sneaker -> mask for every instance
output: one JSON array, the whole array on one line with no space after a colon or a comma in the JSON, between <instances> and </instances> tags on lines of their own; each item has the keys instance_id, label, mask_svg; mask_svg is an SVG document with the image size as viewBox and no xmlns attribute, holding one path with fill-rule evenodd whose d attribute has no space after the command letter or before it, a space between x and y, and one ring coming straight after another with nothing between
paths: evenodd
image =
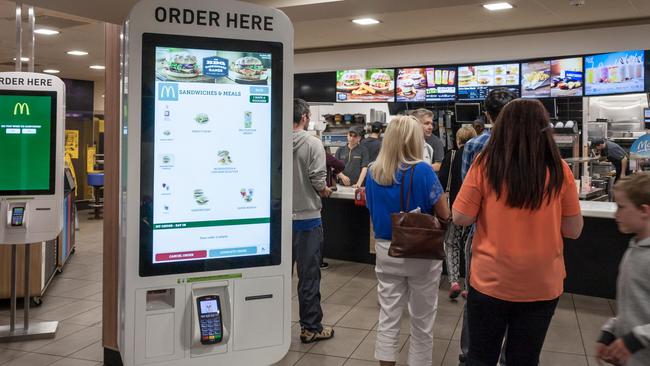
<instances>
[{"instance_id":1,"label":"sneaker","mask_svg":"<svg viewBox=\"0 0 650 366\"><path fill-rule=\"evenodd\" d=\"M461 296L465 299L467 299L468 293L468 292L469 291L465 290L461 292Z\"/></svg>"},{"instance_id":2,"label":"sneaker","mask_svg":"<svg viewBox=\"0 0 650 366\"><path fill-rule=\"evenodd\" d=\"M459 366L465 366L466 362L466 358L464 354L459 354Z\"/></svg>"},{"instance_id":3,"label":"sneaker","mask_svg":"<svg viewBox=\"0 0 650 366\"><path fill-rule=\"evenodd\" d=\"M325 262L322 262L320 265L320 269L328 269L329 267L329 263Z\"/></svg>"},{"instance_id":4,"label":"sneaker","mask_svg":"<svg viewBox=\"0 0 650 366\"><path fill-rule=\"evenodd\" d=\"M456 299L461 293L461 288L459 284L460 283L455 282L451 284L451 287L449 291L449 298L452 299Z\"/></svg>"},{"instance_id":5,"label":"sneaker","mask_svg":"<svg viewBox=\"0 0 650 366\"><path fill-rule=\"evenodd\" d=\"M325 327L319 332L311 331L304 329L301 330L300 338L302 343L310 343L318 341L330 339L334 336L334 330L330 327Z\"/></svg>"}]
</instances>

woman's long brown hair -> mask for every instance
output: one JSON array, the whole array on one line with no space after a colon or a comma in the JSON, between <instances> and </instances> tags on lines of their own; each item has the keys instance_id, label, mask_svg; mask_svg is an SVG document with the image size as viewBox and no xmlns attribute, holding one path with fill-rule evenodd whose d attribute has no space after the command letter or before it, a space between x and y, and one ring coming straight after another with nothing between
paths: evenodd
<instances>
[{"instance_id":1,"label":"woman's long brown hair","mask_svg":"<svg viewBox=\"0 0 650 366\"><path fill-rule=\"evenodd\" d=\"M517 99L507 104L501 112L496 122L490 139L483 153L478 156L476 163L483 166L489 184L496 192L498 200L506 193L506 205L515 208L536 210L540 208L545 199L550 203L551 199L560 193L564 179L563 166L558 148L553 138L552 128L549 128L549 115L541 102L533 99Z\"/></svg>"}]
</instances>

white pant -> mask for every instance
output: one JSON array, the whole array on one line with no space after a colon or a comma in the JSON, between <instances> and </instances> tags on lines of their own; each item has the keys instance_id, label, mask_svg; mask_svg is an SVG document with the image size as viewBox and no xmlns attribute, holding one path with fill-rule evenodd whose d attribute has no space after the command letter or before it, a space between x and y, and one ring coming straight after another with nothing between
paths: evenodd
<instances>
[{"instance_id":1,"label":"white pant","mask_svg":"<svg viewBox=\"0 0 650 366\"><path fill-rule=\"evenodd\" d=\"M438 290L442 268L442 261L431 260L389 257L385 245L376 245L376 264L375 268L378 281L378 291L380 307L380 311L375 352L375 358L382 361L395 361L398 353L398 336L400 328L400 321L406 304L411 318L410 332L411 338L408 359L408 366L431 366L432 362L433 342L433 329L437 307L437 300Z\"/></svg>"}]
</instances>

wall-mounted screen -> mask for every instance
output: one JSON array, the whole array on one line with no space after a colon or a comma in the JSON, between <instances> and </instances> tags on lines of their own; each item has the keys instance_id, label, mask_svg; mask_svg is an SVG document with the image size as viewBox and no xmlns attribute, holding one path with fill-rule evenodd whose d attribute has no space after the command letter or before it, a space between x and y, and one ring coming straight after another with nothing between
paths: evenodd
<instances>
[{"instance_id":1,"label":"wall-mounted screen","mask_svg":"<svg viewBox=\"0 0 650 366\"><path fill-rule=\"evenodd\" d=\"M457 67L440 67L434 66L422 68L407 68L397 69L397 84L396 93L398 102L421 102L454 101L456 97L456 80Z\"/></svg>"},{"instance_id":2,"label":"wall-mounted screen","mask_svg":"<svg viewBox=\"0 0 650 366\"><path fill-rule=\"evenodd\" d=\"M644 108L644 121L646 122L650 122L650 108Z\"/></svg>"},{"instance_id":3,"label":"wall-mounted screen","mask_svg":"<svg viewBox=\"0 0 650 366\"><path fill-rule=\"evenodd\" d=\"M644 61L645 63L644 51L640 50L626 51L587 56L585 57L584 61L586 73L585 94L587 96L643 92L645 87L644 74Z\"/></svg>"},{"instance_id":4,"label":"wall-mounted screen","mask_svg":"<svg viewBox=\"0 0 650 366\"><path fill-rule=\"evenodd\" d=\"M279 169L282 152L282 89L281 44L277 43L149 34L144 34L143 41L141 210L141 276L279 264L280 252L280 211L281 173ZM253 145L257 153L251 155Z\"/></svg>"},{"instance_id":5,"label":"wall-mounted screen","mask_svg":"<svg viewBox=\"0 0 650 366\"><path fill-rule=\"evenodd\" d=\"M393 102L395 98L395 74L394 69L358 69L356 70L340 70L336 72L336 102Z\"/></svg>"},{"instance_id":6,"label":"wall-mounted screen","mask_svg":"<svg viewBox=\"0 0 650 366\"><path fill-rule=\"evenodd\" d=\"M583 61L582 57L577 57L573 58L568 58L551 60L551 97L562 97L583 96L584 75L583 70Z\"/></svg>"},{"instance_id":7,"label":"wall-mounted screen","mask_svg":"<svg viewBox=\"0 0 650 366\"><path fill-rule=\"evenodd\" d=\"M551 65L550 61L536 61L530 62L522 63L521 94L522 98L545 98L551 96Z\"/></svg>"},{"instance_id":8,"label":"wall-mounted screen","mask_svg":"<svg viewBox=\"0 0 650 366\"><path fill-rule=\"evenodd\" d=\"M480 108L480 103L455 103L455 110L456 122L461 123L473 123L477 119L478 119L481 113Z\"/></svg>"},{"instance_id":9,"label":"wall-mounted screen","mask_svg":"<svg viewBox=\"0 0 650 366\"><path fill-rule=\"evenodd\" d=\"M397 70L397 76L396 80L397 84L396 91L396 102L424 102L426 97L427 85L427 68L402 68Z\"/></svg>"},{"instance_id":10,"label":"wall-mounted screen","mask_svg":"<svg viewBox=\"0 0 650 366\"><path fill-rule=\"evenodd\" d=\"M459 100L482 100L486 97L490 90L497 88L507 88L519 95L520 71L520 65L517 63L509 64L480 65L472 66L462 66L458 68L458 90L457 94Z\"/></svg>"},{"instance_id":11,"label":"wall-mounted screen","mask_svg":"<svg viewBox=\"0 0 650 366\"><path fill-rule=\"evenodd\" d=\"M55 193L54 179L55 173L56 129L56 105L57 97L56 92L0 90L0 196L34 194L50 195Z\"/></svg>"}]
</instances>

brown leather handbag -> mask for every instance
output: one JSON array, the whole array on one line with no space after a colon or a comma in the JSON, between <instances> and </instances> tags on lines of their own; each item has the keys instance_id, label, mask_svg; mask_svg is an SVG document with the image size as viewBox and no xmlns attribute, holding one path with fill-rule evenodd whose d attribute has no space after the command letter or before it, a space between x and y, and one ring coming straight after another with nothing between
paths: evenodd
<instances>
[{"instance_id":1,"label":"brown leather handbag","mask_svg":"<svg viewBox=\"0 0 650 366\"><path fill-rule=\"evenodd\" d=\"M392 239L388 253L390 257L429 259L441 260L445 258L444 243L445 234L447 229L447 222L441 221L434 215L423 213L414 213L408 212L408 203L410 200L414 171L414 165L410 170L410 176L405 208L403 198L404 178L406 171L402 176L400 190L400 212L391 214L392 228Z\"/></svg>"}]
</instances>

